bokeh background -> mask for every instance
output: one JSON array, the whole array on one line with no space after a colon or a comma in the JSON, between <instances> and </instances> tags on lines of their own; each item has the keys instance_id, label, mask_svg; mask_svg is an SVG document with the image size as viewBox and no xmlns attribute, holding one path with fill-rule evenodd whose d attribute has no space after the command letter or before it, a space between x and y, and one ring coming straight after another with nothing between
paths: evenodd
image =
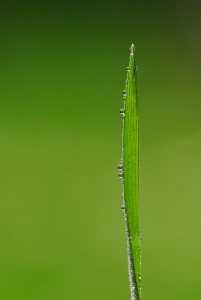
<instances>
[{"instance_id":1,"label":"bokeh background","mask_svg":"<svg viewBox=\"0 0 201 300\"><path fill-rule=\"evenodd\" d=\"M140 191L140 219L142 235L142 295L145 300L175 300L200 299L201 245L201 103L201 6L199 1L156 1L141 0L63 1L44 0L14 1L0 1L0 208L0 300L76 300L80 299L113 300L130 299L128 279L125 227L122 213L120 209L122 202L121 180L117 176L117 165L120 161L121 147L122 118L118 112L123 106L121 101L129 58L128 48L134 42L136 50L140 115L140 160L141 168Z\"/></svg>"}]
</instances>

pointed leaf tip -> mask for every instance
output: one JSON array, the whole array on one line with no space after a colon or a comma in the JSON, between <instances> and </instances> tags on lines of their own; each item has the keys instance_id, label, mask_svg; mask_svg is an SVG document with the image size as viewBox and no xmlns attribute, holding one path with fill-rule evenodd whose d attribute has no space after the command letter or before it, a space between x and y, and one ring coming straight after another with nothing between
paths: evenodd
<instances>
[{"instance_id":1,"label":"pointed leaf tip","mask_svg":"<svg viewBox=\"0 0 201 300\"><path fill-rule=\"evenodd\" d=\"M130 50L131 49L130 53L132 54L130 55L133 55L135 51L134 43L133 45L132 43Z\"/></svg>"}]
</instances>

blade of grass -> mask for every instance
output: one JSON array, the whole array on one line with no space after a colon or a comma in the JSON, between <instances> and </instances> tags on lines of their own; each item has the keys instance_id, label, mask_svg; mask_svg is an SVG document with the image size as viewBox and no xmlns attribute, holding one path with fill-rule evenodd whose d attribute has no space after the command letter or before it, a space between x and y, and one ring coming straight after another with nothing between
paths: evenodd
<instances>
[{"instance_id":1,"label":"blade of grass","mask_svg":"<svg viewBox=\"0 0 201 300\"><path fill-rule=\"evenodd\" d=\"M124 109L119 111L123 116L123 140L121 164L117 168L122 169L122 173L119 173L119 177L122 178L123 188L123 203L122 210L124 210L124 215L126 226L127 240L129 279L130 283L131 295L131 300L139 300L141 297L141 259L140 248L139 225L139 128L138 105L137 79L136 74L135 51L133 43L130 49L130 59L127 74L126 87L123 93Z\"/></svg>"}]
</instances>

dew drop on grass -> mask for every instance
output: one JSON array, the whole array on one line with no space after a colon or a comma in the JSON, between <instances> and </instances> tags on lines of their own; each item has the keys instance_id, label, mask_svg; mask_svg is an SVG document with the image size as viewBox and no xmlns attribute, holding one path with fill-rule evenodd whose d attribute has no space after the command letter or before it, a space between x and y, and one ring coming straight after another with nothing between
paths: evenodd
<instances>
[{"instance_id":1,"label":"dew drop on grass","mask_svg":"<svg viewBox=\"0 0 201 300\"><path fill-rule=\"evenodd\" d=\"M123 168L123 164L120 164L117 166L118 170L122 170Z\"/></svg>"},{"instance_id":2,"label":"dew drop on grass","mask_svg":"<svg viewBox=\"0 0 201 300\"><path fill-rule=\"evenodd\" d=\"M125 211L125 206L123 204L121 207L122 212L123 211Z\"/></svg>"},{"instance_id":3,"label":"dew drop on grass","mask_svg":"<svg viewBox=\"0 0 201 300\"><path fill-rule=\"evenodd\" d=\"M138 278L140 281L141 279L141 275L139 273Z\"/></svg>"},{"instance_id":4,"label":"dew drop on grass","mask_svg":"<svg viewBox=\"0 0 201 300\"><path fill-rule=\"evenodd\" d=\"M129 70L129 67L126 67L126 70Z\"/></svg>"},{"instance_id":5,"label":"dew drop on grass","mask_svg":"<svg viewBox=\"0 0 201 300\"><path fill-rule=\"evenodd\" d=\"M118 176L119 178L123 178L123 173L119 173Z\"/></svg>"},{"instance_id":6,"label":"dew drop on grass","mask_svg":"<svg viewBox=\"0 0 201 300\"><path fill-rule=\"evenodd\" d=\"M123 90L122 93L124 95L126 95L126 90Z\"/></svg>"},{"instance_id":7,"label":"dew drop on grass","mask_svg":"<svg viewBox=\"0 0 201 300\"><path fill-rule=\"evenodd\" d=\"M124 109L121 109L119 110L120 114L124 115Z\"/></svg>"}]
</instances>

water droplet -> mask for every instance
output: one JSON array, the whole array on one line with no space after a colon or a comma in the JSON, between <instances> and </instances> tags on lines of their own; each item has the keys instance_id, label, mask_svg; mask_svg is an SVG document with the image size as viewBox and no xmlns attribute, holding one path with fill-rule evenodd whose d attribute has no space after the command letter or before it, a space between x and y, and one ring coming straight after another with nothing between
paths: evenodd
<instances>
[{"instance_id":1,"label":"water droplet","mask_svg":"<svg viewBox=\"0 0 201 300\"><path fill-rule=\"evenodd\" d=\"M119 178L123 178L123 173L119 173L118 176Z\"/></svg>"},{"instance_id":2,"label":"water droplet","mask_svg":"<svg viewBox=\"0 0 201 300\"><path fill-rule=\"evenodd\" d=\"M122 212L123 211L125 211L125 206L123 204L121 207Z\"/></svg>"},{"instance_id":3,"label":"water droplet","mask_svg":"<svg viewBox=\"0 0 201 300\"><path fill-rule=\"evenodd\" d=\"M121 115L122 114L123 116L124 112L124 109L120 109L119 111Z\"/></svg>"},{"instance_id":4,"label":"water droplet","mask_svg":"<svg viewBox=\"0 0 201 300\"><path fill-rule=\"evenodd\" d=\"M123 168L123 164L120 164L117 166L118 170L122 170Z\"/></svg>"},{"instance_id":5,"label":"water droplet","mask_svg":"<svg viewBox=\"0 0 201 300\"><path fill-rule=\"evenodd\" d=\"M139 273L138 278L140 281L141 279L141 275Z\"/></svg>"},{"instance_id":6,"label":"water droplet","mask_svg":"<svg viewBox=\"0 0 201 300\"><path fill-rule=\"evenodd\" d=\"M138 70L138 66L136 64L136 70Z\"/></svg>"},{"instance_id":7,"label":"water droplet","mask_svg":"<svg viewBox=\"0 0 201 300\"><path fill-rule=\"evenodd\" d=\"M122 101L125 101L127 99L124 97L123 96Z\"/></svg>"},{"instance_id":8,"label":"water droplet","mask_svg":"<svg viewBox=\"0 0 201 300\"><path fill-rule=\"evenodd\" d=\"M129 70L129 67L126 67L126 70Z\"/></svg>"},{"instance_id":9,"label":"water droplet","mask_svg":"<svg viewBox=\"0 0 201 300\"><path fill-rule=\"evenodd\" d=\"M122 93L124 95L126 95L126 90L123 90Z\"/></svg>"},{"instance_id":10,"label":"water droplet","mask_svg":"<svg viewBox=\"0 0 201 300\"><path fill-rule=\"evenodd\" d=\"M129 54L131 52L131 48L129 48Z\"/></svg>"},{"instance_id":11,"label":"water droplet","mask_svg":"<svg viewBox=\"0 0 201 300\"><path fill-rule=\"evenodd\" d=\"M141 235L139 239L140 239L141 242L142 238Z\"/></svg>"}]
</instances>

